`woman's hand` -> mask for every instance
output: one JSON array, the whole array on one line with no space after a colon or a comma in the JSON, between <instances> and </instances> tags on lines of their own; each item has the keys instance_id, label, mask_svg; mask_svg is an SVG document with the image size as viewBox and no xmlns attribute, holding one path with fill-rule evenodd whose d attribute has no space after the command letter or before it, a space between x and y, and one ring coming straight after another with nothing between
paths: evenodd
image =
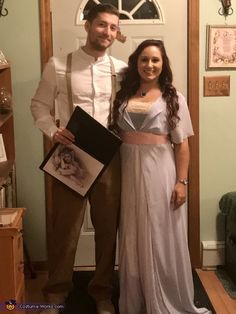
<instances>
[{"instance_id":1,"label":"woman's hand","mask_svg":"<svg viewBox=\"0 0 236 314\"><path fill-rule=\"evenodd\" d=\"M174 191L172 193L171 199L171 203L175 204L174 205L175 210L176 209L178 208L186 202L186 198L187 192L186 190L187 188L188 187L183 184L179 182L177 182L175 186Z\"/></svg>"},{"instance_id":2,"label":"woman's hand","mask_svg":"<svg viewBox=\"0 0 236 314\"><path fill-rule=\"evenodd\" d=\"M176 175L179 179L188 177L189 154L189 149L188 140L186 137L182 142L178 144L174 144L175 161L176 167ZM174 205L175 210L181 206L181 205L185 203L187 195L187 185L184 184L180 182L178 182L182 180L179 180L175 185L173 192L172 191L171 201Z\"/></svg>"},{"instance_id":3,"label":"woman's hand","mask_svg":"<svg viewBox=\"0 0 236 314\"><path fill-rule=\"evenodd\" d=\"M54 133L53 138L53 142L56 143L60 143L65 145L70 144L75 141L75 137L74 136L70 131L65 128L61 128L61 127Z\"/></svg>"}]
</instances>

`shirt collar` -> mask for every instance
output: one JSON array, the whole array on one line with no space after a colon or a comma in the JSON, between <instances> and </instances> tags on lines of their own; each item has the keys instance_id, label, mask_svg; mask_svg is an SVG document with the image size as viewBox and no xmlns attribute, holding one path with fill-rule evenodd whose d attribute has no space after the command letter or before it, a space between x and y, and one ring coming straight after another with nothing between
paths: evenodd
<instances>
[{"instance_id":1,"label":"shirt collar","mask_svg":"<svg viewBox=\"0 0 236 314\"><path fill-rule=\"evenodd\" d=\"M81 58L88 62L93 63L101 62L107 60L108 56L106 53L102 57L98 57L98 58L95 62L95 58L92 56L88 54L80 47L78 50L78 54L80 57Z\"/></svg>"}]
</instances>

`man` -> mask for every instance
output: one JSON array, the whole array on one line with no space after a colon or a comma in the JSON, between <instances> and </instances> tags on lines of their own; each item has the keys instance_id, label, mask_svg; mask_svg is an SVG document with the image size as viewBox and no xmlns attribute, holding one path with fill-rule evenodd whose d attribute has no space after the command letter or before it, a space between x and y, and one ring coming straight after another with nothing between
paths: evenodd
<instances>
[{"instance_id":1,"label":"man","mask_svg":"<svg viewBox=\"0 0 236 314\"><path fill-rule=\"evenodd\" d=\"M119 14L116 8L108 4L99 4L89 11L85 25L85 29L87 33L86 45L72 53L71 87L74 106L80 106L104 126L108 125L112 89L111 76L111 60L118 75L127 66L124 62L108 56L105 51L111 46L116 37L119 26ZM62 303L72 286L73 267L77 244L85 212L86 200L60 182L55 180L52 188L53 208L47 210L48 250L49 278L43 290L49 302L54 303ZM101 314L115 313L111 298L111 280L114 268L117 229L119 213L120 191L120 173L119 156L116 155L95 185L88 197L91 208L91 217L95 231L95 242L96 270L93 278L89 285L89 292L96 302L97 312ZM54 142L69 144L74 141L74 135L65 128L70 116L70 110L68 100L66 77L66 57L58 58L52 57L47 64L35 95L32 100L31 108L35 123ZM56 119L60 121L60 128L56 125L54 116L50 112L56 112ZM49 313L57 313L55 309Z\"/></svg>"}]
</instances>

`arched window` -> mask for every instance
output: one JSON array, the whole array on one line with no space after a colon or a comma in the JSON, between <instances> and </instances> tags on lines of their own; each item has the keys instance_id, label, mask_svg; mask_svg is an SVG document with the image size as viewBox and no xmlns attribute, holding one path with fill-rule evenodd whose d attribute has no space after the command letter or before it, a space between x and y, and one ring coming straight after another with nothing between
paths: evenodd
<instances>
[{"instance_id":1,"label":"arched window","mask_svg":"<svg viewBox=\"0 0 236 314\"><path fill-rule=\"evenodd\" d=\"M120 13L120 24L133 24L137 23L142 24L164 24L164 19L163 14L160 6L156 0L99 0L101 1L95 0L83 0L78 10L76 17L76 25L82 24L85 19L88 12L91 8L97 4L109 3L117 7Z\"/></svg>"}]
</instances>

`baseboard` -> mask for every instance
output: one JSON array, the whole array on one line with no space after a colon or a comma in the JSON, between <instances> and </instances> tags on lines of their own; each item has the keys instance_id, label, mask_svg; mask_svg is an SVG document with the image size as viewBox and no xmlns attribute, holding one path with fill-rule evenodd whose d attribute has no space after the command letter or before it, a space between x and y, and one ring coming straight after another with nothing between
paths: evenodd
<instances>
[{"instance_id":1,"label":"baseboard","mask_svg":"<svg viewBox=\"0 0 236 314\"><path fill-rule=\"evenodd\" d=\"M47 261L34 261L30 263L30 265L27 263L25 263L25 270L29 272L34 271L47 271L48 269ZM74 271L93 271L95 270L95 266L74 266ZM116 264L115 269L116 270L118 270L118 266Z\"/></svg>"},{"instance_id":2,"label":"baseboard","mask_svg":"<svg viewBox=\"0 0 236 314\"><path fill-rule=\"evenodd\" d=\"M212 270L216 269L217 266L226 264L225 263L225 242L223 241L202 241L201 245L202 265L202 269L207 270Z\"/></svg>"},{"instance_id":3,"label":"baseboard","mask_svg":"<svg viewBox=\"0 0 236 314\"><path fill-rule=\"evenodd\" d=\"M74 271L95 271L95 266L74 266Z\"/></svg>"},{"instance_id":4,"label":"baseboard","mask_svg":"<svg viewBox=\"0 0 236 314\"><path fill-rule=\"evenodd\" d=\"M34 261L29 264L25 263L25 268L30 271L30 265L32 269L36 271L47 271L48 269L48 265L47 261ZM95 266L74 266L74 271L91 271L95 270Z\"/></svg>"}]
</instances>

